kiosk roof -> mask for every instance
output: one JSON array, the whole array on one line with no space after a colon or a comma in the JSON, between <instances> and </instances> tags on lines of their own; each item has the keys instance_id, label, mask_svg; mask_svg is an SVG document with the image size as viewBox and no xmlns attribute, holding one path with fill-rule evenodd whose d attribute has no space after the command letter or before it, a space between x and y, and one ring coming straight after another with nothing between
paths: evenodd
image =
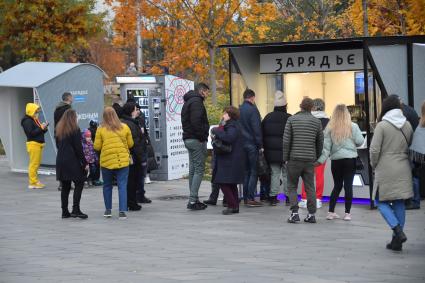
<instances>
[{"instance_id":1,"label":"kiosk roof","mask_svg":"<svg viewBox=\"0 0 425 283\"><path fill-rule=\"evenodd\" d=\"M12 87L35 88L40 86L49 81L74 68L78 66L85 65L90 65L94 66L98 68L97 66L91 64L79 63L69 63L47 62L26 62L15 66L11 68L0 74L0 86L7 87ZM103 72L100 68L98 69Z\"/></svg>"}]
</instances>

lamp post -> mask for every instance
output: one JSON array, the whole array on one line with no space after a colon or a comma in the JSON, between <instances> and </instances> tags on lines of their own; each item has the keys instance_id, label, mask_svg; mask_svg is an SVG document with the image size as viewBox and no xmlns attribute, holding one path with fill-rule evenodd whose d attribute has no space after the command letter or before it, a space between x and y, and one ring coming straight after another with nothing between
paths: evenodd
<instances>
[{"instance_id":1,"label":"lamp post","mask_svg":"<svg viewBox=\"0 0 425 283\"><path fill-rule=\"evenodd\" d=\"M141 1L139 0L137 1L136 14L136 32L137 52L137 69L139 73L143 73L143 42L141 34L141 23L142 19L141 10Z\"/></svg>"}]
</instances>

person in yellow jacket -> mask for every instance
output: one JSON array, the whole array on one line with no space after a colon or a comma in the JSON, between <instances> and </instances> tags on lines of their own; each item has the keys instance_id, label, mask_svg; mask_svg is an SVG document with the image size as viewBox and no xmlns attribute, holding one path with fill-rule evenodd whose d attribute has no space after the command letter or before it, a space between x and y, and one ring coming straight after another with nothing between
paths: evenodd
<instances>
[{"instance_id":1,"label":"person in yellow jacket","mask_svg":"<svg viewBox=\"0 0 425 283\"><path fill-rule=\"evenodd\" d=\"M41 123L38 118L40 108L37 104L31 103L26 104L26 115L22 118L21 124L23 128L27 138L26 146L29 157L29 165L28 170L29 180L29 184L28 188L33 189L41 189L46 186L38 180L38 176L37 172L40 166L42 158L42 152L44 147L45 141L44 135L47 131L48 123Z\"/></svg>"},{"instance_id":2,"label":"person in yellow jacket","mask_svg":"<svg viewBox=\"0 0 425 283\"><path fill-rule=\"evenodd\" d=\"M119 194L119 219L126 219L126 212L128 211L127 200L127 186L129 167L132 159L130 157L130 148L132 148L134 144L130 129L126 124L121 123L115 111L112 107L106 107L103 114L103 121L101 125L97 130L94 145L94 149L100 152L100 163L103 180L103 191L105 207L105 211L104 216L108 218L112 216L112 197L113 177L116 176Z\"/></svg>"}]
</instances>

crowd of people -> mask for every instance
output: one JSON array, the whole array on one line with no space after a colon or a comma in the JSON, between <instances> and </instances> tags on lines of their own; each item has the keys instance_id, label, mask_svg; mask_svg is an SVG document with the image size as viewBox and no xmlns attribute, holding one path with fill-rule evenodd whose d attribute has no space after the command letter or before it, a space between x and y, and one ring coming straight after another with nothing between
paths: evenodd
<instances>
[{"instance_id":1,"label":"crowd of people","mask_svg":"<svg viewBox=\"0 0 425 283\"><path fill-rule=\"evenodd\" d=\"M150 142L144 118L133 98L129 98L127 102L122 106L118 104L113 107L105 107L103 114L103 121L99 127L97 121L91 120L87 129L81 130L78 124L77 112L72 109L73 97L71 93L65 92L62 96L62 100L55 109L54 116L54 135L57 149L56 164L56 177L60 183L59 188L61 195L62 219L71 217L85 219L89 217L80 210L80 201L84 186L103 186L103 192L105 207L104 217L112 217L112 189L114 184L118 186L119 198L119 219L125 219L127 210L137 211L141 209L141 203L152 203L150 199L146 197L144 187L147 163L147 146ZM49 124L40 122L38 116L41 109L37 104L28 103L26 107L26 113L21 123L27 137L27 149L29 156L29 189L41 189L45 187L38 179L37 172L41 162L43 148L45 143L44 136L47 132ZM72 188L72 182L74 186L72 211L69 213L68 202L69 195ZM102 173L103 182L99 180Z\"/></svg>"},{"instance_id":2,"label":"crowd of people","mask_svg":"<svg viewBox=\"0 0 425 283\"><path fill-rule=\"evenodd\" d=\"M346 105L338 103L329 119L325 113L325 104L323 100L304 97L299 105L300 111L292 115L287 112L287 101L284 92L276 91L273 111L267 114L263 120L255 103L256 96L254 90L246 89L243 95L244 101L238 109L232 106L225 108L219 125L211 130L204 102L209 94L209 87L202 82L185 94L181 117L184 143L189 155L189 200L186 207L191 210L204 210L209 205L216 205L220 188L224 194L223 205L227 207L221 213L228 215L239 213L240 202L249 207L258 207L267 202L274 207L278 202L277 194L284 192L290 211L287 223L300 223L299 207L306 208L308 212L303 222L316 223L316 210L322 206L326 162L329 158L334 186L331 192L327 220L343 218L346 222L352 220L353 180L357 167L358 147L366 142L358 125L354 123ZM96 121L90 121L90 127L81 131L77 122L77 113L72 108L72 95L65 92L54 114L54 130L57 149L56 171L61 190L62 218L76 217L84 219L88 217L80 209L80 199L86 180L92 185L102 185L105 207L104 217L112 217L112 187L116 183L119 194L119 218L124 219L128 210L136 211L142 209L140 203L152 202L145 195L144 186L147 168L149 138L145 123L145 117L131 96L124 105L116 104L104 109L102 122L99 127ZM420 119L413 108L404 104L397 95L390 95L383 100L382 108L370 145L370 164L374 174L373 198L375 204L392 231L392 239L386 248L399 251L407 238L404 233L405 209L418 209L424 185L425 151L425 101L422 106ZM48 124L40 122L38 118L40 107L33 103L28 103L21 124L27 136L27 149L29 156L29 189L39 189L45 186L38 181L37 172L40 165ZM207 140L210 135L212 140L212 192L208 200L201 202L198 193L205 171L205 163L207 155ZM345 214L342 218L335 212L336 202L343 188L345 199ZM74 189L72 212L68 211L68 200L72 182ZM301 201L298 200L298 184L301 177L302 183ZM256 200L258 179L261 183L260 201ZM243 185L243 198L239 197L238 184ZM101 171L103 182L99 181Z\"/></svg>"},{"instance_id":3,"label":"crowd of people","mask_svg":"<svg viewBox=\"0 0 425 283\"><path fill-rule=\"evenodd\" d=\"M200 83L195 89L184 96L184 103L182 114L183 138L189 154L189 184L190 196L187 208L193 210L204 210L209 205L216 205L220 188L224 194L223 203L226 208L221 213L228 215L239 213L239 205L242 200L247 207L262 207L267 200L272 207L278 203L277 195L282 191L286 196L286 201L290 208L289 223L300 223L299 207L307 208L308 213L303 221L309 223L316 223L316 210L322 206L326 160L330 159L331 171L334 185L330 197L327 220L342 219L349 222L352 218L351 209L353 198L353 180L358 167L359 157L357 148L365 144L365 139L358 125L352 121L347 105L337 104L330 118L325 114L325 102L321 99L303 98L300 104L300 111L293 115L287 114L287 102L284 92L276 91L273 111L262 120L255 103L255 91L248 89L243 94L244 101L238 109L232 106L225 107L220 125L211 129L212 146L213 146L211 192L209 199L201 203L198 197L199 186L205 171L205 162L209 124L204 102L209 93L209 87ZM398 251L402 249L402 245L407 239L403 231L406 209L416 209L420 207L420 190L424 191L425 163L425 101L422 106L421 118L415 113L414 109L404 104L397 95L391 95L383 100L382 109L373 136L370 147L370 161L374 174L373 198L378 209L392 230L393 236L386 248ZM335 211L336 204L342 189L344 189L345 213L341 218ZM301 201L298 201L298 182L302 179ZM239 197L237 184L243 184L243 198ZM269 168L260 172L263 156ZM256 200L258 179L260 182L260 201Z\"/></svg>"}]
</instances>

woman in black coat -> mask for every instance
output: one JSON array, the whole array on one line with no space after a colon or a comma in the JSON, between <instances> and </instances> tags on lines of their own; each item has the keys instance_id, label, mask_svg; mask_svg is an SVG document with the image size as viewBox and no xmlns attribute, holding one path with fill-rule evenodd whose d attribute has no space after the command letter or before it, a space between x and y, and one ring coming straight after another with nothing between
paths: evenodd
<instances>
[{"instance_id":1,"label":"woman in black coat","mask_svg":"<svg viewBox=\"0 0 425 283\"><path fill-rule=\"evenodd\" d=\"M78 127L77 120L77 115L75 110L69 109L63 115L56 128L57 147L58 151L56 161L56 172L57 180L61 181L62 185L61 197L62 211L62 218L77 217L85 220L88 216L80 211L80 201L82 192L86 178L88 166L83 152L81 134L80 128ZM73 208L71 213L69 213L68 206L68 199L71 187L71 182L74 182L75 186L73 197Z\"/></svg>"},{"instance_id":2,"label":"woman in black coat","mask_svg":"<svg viewBox=\"0 0 425 283\"><path fill-rule=\"evenodd\" d=\"M223 120L225 123L224 127L217 127L212 129L212 138L221 140L225 145L231 145L231 151L228 153L222 153L220 154L218 150L214 150L215 160L212 182L220 185L228 205L227 209L223 211L224 215L239 213L239 198L237 185L243 183L245 170L243 164L244 164L243 139L240 125L238 121L239 117L239 110L232 106L224 108Z\"/></svg>"},{"instance_id":3,"label":"woman in black coat","mask_svg":"<svg viewBox=\"0 0 425 283\"><path fill-rule=\"evenodd\" d=\"M127 186L127 204L130 211L139 211L142 207L137 202L137 190L141 185L143 170L142 166L144 153L143 137L140 125L136 118L138 115L138 110L135 102L128 102L122 107L122 112L121 121L127 125L130 128L134 144L130 151L133 159L133 164L129 165L129 170Z\"/></svg>"}]
</instances>

